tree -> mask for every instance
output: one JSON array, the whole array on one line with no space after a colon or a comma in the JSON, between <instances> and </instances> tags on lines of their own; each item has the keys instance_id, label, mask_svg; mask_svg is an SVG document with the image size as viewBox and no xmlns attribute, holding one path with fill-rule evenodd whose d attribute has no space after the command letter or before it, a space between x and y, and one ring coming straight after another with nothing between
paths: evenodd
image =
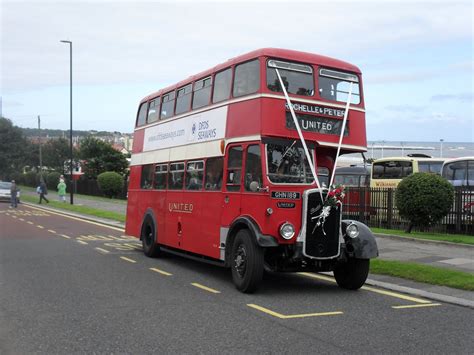
<instances>
[{"instance_id":1,"label":"tree","mask_svg":"<svg viewBox=\"0 0 474 355\"><path fill-rule=\"evenodd\" d=\"M400 212L400 216L410 221L407 231L409 234L414 225L420 226L423 228L432 225L440 220L448 214L453 204L454 196L454 188L449 182L437 174L427 173L416 173L403 179L398 186L395 195L395 202Z\"/></svg>"},{"instance_id":2,"label":"tree","mask_svg":"<svg viewBox=\"0 0 474 355\"><path fill-rule=\"evenodd\" d=\"M23 135L20 128L12 124L11 120L6 118L0 117L0 179L8 179L12 174L16 174L22 171L27 162L25 160L25 153L30 145L29 143Z\"/></svg>"},{"instance_id":3,"label":"tree","mask_svg":"<svg viewBox=\"0 0 474 355\"><path fill-rule=\"evenodd\" d=\"M95 179L100 174L106 171L112 171L123 175L128 167L128 162L123 154L114 149L112 145L93 137L87 137L81 141L79 153L80 158L83 160L83 171L86 177Z\"/></svg>"},{"instance_id":4,"label":"tree","mask_svg":"<svg viewBox=\"0 0 474 355\"><path fill-rule=\"evenodd\" d=\"M43 166L50 168L62 174L69 173L69 167L66 172L64 170L66 161L70 161L70 149L69 140L62 138L49 140L42 146ZM77 155L77 152L73 151L73 157Z\"/></svg>"}]
</instances>

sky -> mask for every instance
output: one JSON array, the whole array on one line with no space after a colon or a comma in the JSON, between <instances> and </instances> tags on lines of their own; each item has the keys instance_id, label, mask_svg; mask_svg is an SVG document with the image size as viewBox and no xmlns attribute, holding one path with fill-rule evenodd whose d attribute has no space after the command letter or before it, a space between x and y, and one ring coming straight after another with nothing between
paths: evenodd
<instances>
[{"instance_id":1,"label":"sky","mask_svg":"<svg viewBox=\"0 0 474 355\"><path fill-rule=\"evenodd\" d=\"M326 55L357 65L362 70L365 95L367 135L369 141L393 141L474 142L473 93L473 1L455 1L337 1L194 1L44 1L0 0L0 50L2 114L21 127L37 127L37 115L41 116L41 128L69 129L69 46L59 40L73 41L73 129L132 132L139 101L149 94L246 52L265 47L284 48Z\"/></svg>"}]
</instances>

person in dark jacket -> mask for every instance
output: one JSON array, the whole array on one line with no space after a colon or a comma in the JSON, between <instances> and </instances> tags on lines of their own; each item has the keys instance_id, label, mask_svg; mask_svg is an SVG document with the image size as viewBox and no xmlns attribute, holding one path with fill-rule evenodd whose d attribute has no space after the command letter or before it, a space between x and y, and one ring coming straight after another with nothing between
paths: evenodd
<instances>
[{"instance_id":1,"label":"person in dark jacket","mask_svg":"<svg viewBox=\"0 0 474 355\"><path fill-rule=\"evenodd\" d=\"M44 196L48 194L47 189L47 187L44 181L45 180L41 180L39 187L39 193L40 195L39 204L41 204L43 199L47 202L45 203L49 203L49 200Z\"/></svg>"},{"instance_id":2,"label":"person in dark jacket","mask_svg":"<svg viewBox=\"0 0 474 355\"><path fill-rule=\"evenodd\" d=\"M11 207L13 208L17 208L17 193L18 191L17 186L15 180L12 180L11 183L11 187L10 191L11 195Z\"/></svg>"}]
</instances>

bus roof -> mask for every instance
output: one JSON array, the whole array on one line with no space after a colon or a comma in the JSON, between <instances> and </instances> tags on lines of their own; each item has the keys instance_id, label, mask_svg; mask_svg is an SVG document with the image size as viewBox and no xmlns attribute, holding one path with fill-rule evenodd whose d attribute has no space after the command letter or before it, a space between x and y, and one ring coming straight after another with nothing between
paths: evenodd
<instances>
[{"instance_id":1,"label":"bus roof","mask_svg":"<svg viewBox=\"0 0 474 355\"><path fill-rule=\"evenodd\" d=\"M445 162L445 164L453 162L462 161L466 161L466 160L470 161L474 161L474 156L465 156L467 157L462 157L446 159Z\"/></svg>"},{"instance_id":2,"label":"bus roof","mask_svg":"<svg viewBox=\"0 0 474 355\"><path fill-rule=\"evenodd\" d=\"M356 66L347 62L321 55L298 51L274 48L262 48L230 59L209 69L199 73L177 83L164 88L147 96L141 100L141 103L183 86L196 80L204 78L214 73L232 66L236 64L260 57L274 57L282 59L291 60L328 67L345 70L356 73L360 75L361 73L360 69Z\"/></svg>"},{"instance_id":3,"label":"bus roof","mask_svg":"<svg viewBox=\"0 0 474 355\"><path fill-rule=\"evenodd\" d=\"M370 168L371 168L368 164L368 166L358 166L340 167L336 168L336 170L335 174L370 174Z\"/></svg>"},{"instance_id":4,"label":"bus roof","mask_svg":"<svg viewBox=\"0 0 474 355\"><path fill-rule=\"evenodd\" d=\"M439 162L443 162L447 159L443 158L438 158L418 157L388 157L386 158L380 158L373 161L373 164L381 162L394 161L422 161Z\"/></svg>"}]
</instances>

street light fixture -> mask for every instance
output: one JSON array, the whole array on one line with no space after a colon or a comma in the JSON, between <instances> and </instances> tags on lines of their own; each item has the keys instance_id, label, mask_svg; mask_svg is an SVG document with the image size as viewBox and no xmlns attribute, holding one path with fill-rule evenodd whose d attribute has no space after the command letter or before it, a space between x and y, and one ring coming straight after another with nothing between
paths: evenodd
<instances>
[{"instance_id":1,"label":"street light fixture","mask_svg":"<svg viewBox=\"0 0 474 355\"><path fill-rule=\"evenodd\" d=\"M440 139L440 156L442 159L443 155L443 145L444 139Z\"/></svg>"},{"instance_id":2,"label":"street light fixture","mask_svg":"<svg viewBox=\"0 0 474 355\"><path fill-rule=\"evenodd\" d=\"M70 183L71 181L70 190L70 203L72 206L73 202L73 194L74 190L73 183L73 150L72 133L73 135L72 126L72 42L70 41L64 40L59 41L63 43L69 44L70 54Z\"/></svg>"}]
</instances>

